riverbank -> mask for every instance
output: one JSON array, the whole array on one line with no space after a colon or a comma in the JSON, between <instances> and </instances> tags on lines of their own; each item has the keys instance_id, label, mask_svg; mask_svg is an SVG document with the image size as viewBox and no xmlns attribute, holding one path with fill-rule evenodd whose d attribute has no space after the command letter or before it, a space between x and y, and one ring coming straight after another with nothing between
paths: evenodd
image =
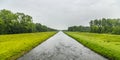
<instances>
[{"instance_id":1,"label":"riverbank","mask_svg":"<svg viewBox=\"0 0 120 60\"><path fill-rule=\"evenodd\" d=\"M40 32L36 33L32 33L18 34L3 35L0 35L0 60L14 60L23 55L24 54L38 45L43 42L47 39L55 34L57 32Z\"/></svg>"},{"instance_id":2,"label":"riverbank","mask_svg":"<svg viewBox=\"0 0 120 60\"><path fill-rule=\"evenodd\" d=\"M111 60L120 60L120 47L119 49L120 45L120 35L115 35L107 34L103 34L89 33L75 32L64 32L67 34L78 41L79 42L83 44L85 46L98 53L110 59Z\"/></svg>"}]
</instances>

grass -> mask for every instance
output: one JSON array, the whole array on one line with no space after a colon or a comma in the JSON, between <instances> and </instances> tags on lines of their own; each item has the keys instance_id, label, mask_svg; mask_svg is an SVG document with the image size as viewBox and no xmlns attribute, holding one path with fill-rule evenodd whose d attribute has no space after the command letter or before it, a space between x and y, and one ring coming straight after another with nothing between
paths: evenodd
<instances>
[{"instance_id":1,"label":"grass","mask_svg":"<svg viewBox=\"0 0 120 60\"><path fill-rule=\"evenodd\" d=\"M38 33L32 33L18 34L4 35L0 35L0 60L15 60L21 56L29 51L33 48L35 47L47 39L55 34L57 32L42 32Z\"/></svg>"},{"instance_id":2,"label":"grass","mask_svg":"<svg viewBox=\"0 0 120 60\"><path fill-rule=\"evenodd\" d=\"M120 35L105 34L90 33L76 32L64 32L67 34L78 41L79 42L83 44L85 46L98 53L106 57L111 60L120 60Z\"/></svg>"}]
</instances>

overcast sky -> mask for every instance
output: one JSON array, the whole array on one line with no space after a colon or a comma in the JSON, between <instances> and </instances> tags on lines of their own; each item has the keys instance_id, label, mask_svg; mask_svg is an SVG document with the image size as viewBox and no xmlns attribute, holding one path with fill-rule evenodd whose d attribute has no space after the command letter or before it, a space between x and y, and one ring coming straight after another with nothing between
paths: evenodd
<instances>
[{"instance_id":1,"label":"overcast sky","mask_svg":"<svg viewBox=\"0 0 120 60\"><path fill-rule=\"evenodd\" d=\"M15 13L17 12L21 12L32 16L34 22L38 22L49 27L57 29L67 29L67 27L75 25L82 25L87 26L89 25L89 21L95 19L104 18L102 17L107 18L119 18L120 16L120 0L0 0L0 9L6 9L10 10Z\"/></svg>"}]
</instances>

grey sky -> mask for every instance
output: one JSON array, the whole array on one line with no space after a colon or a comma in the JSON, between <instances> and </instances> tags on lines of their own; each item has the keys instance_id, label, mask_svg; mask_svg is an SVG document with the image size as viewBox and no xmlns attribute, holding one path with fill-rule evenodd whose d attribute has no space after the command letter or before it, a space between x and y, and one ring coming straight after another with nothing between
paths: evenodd
<instances>
[{"instance_id":1,"label":"grey sky","mask_svg":"<svg viewBox=\"0 0 120 60\"><path fill-rule=\"evenodd\" d=\"M57 29L67 29L68 26L78 25L82 25L87 26L89 25L89 21L93 19L100 18L104 18L102 17L109 18L119 18L120 16L120 0L0 0L0 9L7 9L12 11L13 12L22 12L26 14L31 15L33 18L34 22L38 22L47 26L50 27Z\"/></svg>"}]
</instances>

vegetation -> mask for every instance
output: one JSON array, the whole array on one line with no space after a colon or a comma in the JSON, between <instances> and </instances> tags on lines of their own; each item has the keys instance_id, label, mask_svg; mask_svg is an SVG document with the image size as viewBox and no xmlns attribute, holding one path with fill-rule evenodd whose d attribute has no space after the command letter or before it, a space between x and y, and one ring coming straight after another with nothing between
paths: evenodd
<instances>
[{"instance_id":1,"label":"vegetation","mask_svg":"<svg viewBox=\"0 0 120 60\"><path fill-rule=\"evenodd\" d=\"M57 30L44 26L46 25L41 25L40 23L36 23L35 25L36 29L37 32L41 32L50 31L55 31Z\"/></svg>"},{"instance_id":2,"label":"vegetation","mask_svg":"<svg viewBox=\"0 0 120 60\"><path fill-rule=\"evenodd\" d=\"M26 15L23 13L12 13L11 11L3 9L4 10L0 10L0 34L10 34L19 33L23 33L38 32L49 31L53 31L56 29L52 29L40 24L41 23L33 23L33 21L31 20L33 20L31 16L27 15Z\"/></svg>"},{"instance_id":3,"label":"vegetation","mask_svg":"<svg viewBox=\"0 0 120 60\"><path fill-rule=\"evenodd\" d=\"M120 35L116 35L106 34L101 34L91 33L77 32L64 32L66 33L70 36L74 38L79 42L91 49L100 54L110 59L111 60L120 60L120 47L119 49L120 45Z\"/></svg>"},{"instance_id":4,"label":"vegetation","mask_svg":"<svg viewBox=\"0 0 120 60\"><path fill-rule=\"evenodd\" d=\"M0 10L0 34L14 34L12 35L0 35L0 60L14 60L28 51L34 47L41 43L54 34L56 33L54 32L44 32L47 31L56 31L56 30L40 24L41 23L33 23L33 21L32 17L23 13L14 13L8 10L4 9L2 10ZM40 33L30 33L32 32L42 32ZM16 34L18 33L27 33L25 34Z\"/></svg>"},{"instance_id":5,"label":"vegetation","mask_svg":"<svg viewBox=\"0 0 120 60\"><path fill-rule=\"evenodd\" d=\"M0 35L0 60L14 60L22 55L33 48L41 43L56 33L57 32L43 32L39 33L33 33L19 34L5 35Z\"/></svg>"},{"instance_id":6,"label":"vegetation","mask_svg":"<svg viewBox=\"0 0 120 60\"><path fill-rule=\"evenodd\" d=\"M74 31L85 32L89 32L90 30L90 28L89 27L81 26L70 26L72 27L68 27L68 31Z\"/></svg>"},{"instance_id":7,"label":"vegetation","mask_svg":"<svg viewBox=\"0 0 120 60\"><path fill-rule=\"evenodd\" d=\"M68 31L73 31L86 32L99 33L107 33L116 34L120 34L120 19L107 19L103 18L101 19L91 20L90 23L90 27L88 26L89 27L81 26L74 26L68 27Z\"/></svg>"},{"instance_id":8,"label":"vegetation","mask_svg":"<svg viewBox=\"0 0 120 60\"><path fill-rule=\"evenodd\" d=\"M91 32L98 33L107 33L120 34L120 19L108 19L102 18L104 19L101 19L97 20L99 19L94 20L93 19L90 23Z\"/></svg>"}]
</instances>

